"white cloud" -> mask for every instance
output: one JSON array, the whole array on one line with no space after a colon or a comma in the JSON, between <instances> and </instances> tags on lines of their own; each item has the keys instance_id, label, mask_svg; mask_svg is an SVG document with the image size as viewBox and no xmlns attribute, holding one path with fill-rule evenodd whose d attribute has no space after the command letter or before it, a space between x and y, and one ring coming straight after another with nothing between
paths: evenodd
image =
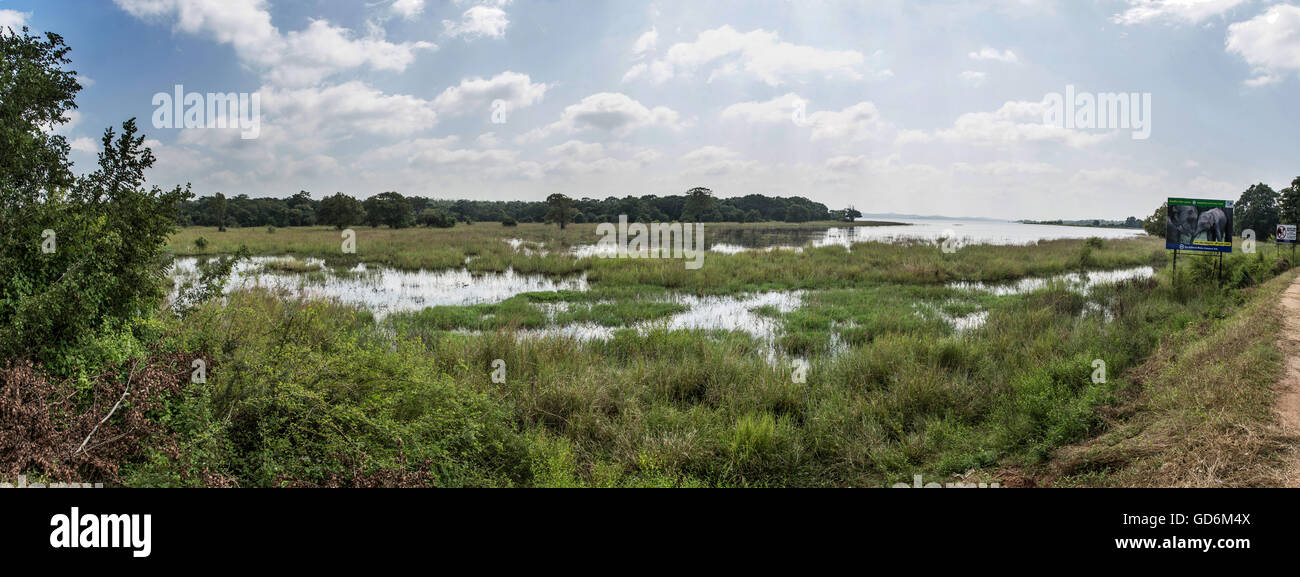
<instances>
[{"instance_id":1,"label":"white cloud","mask_svg":"<svg viewBox=\"0 0 1300 577\"><path fill-rule=\"evenodd\" d=\"M597 130L616 135L622 135L635 130L651 127L681 128L677 111L662 106L651 109L622 93L598 93L587 97L577 104L566 107L559 120L545 127L533 130L519 138L524 142L544 138L557 132L570 133L586 130Z\"/></svg>"},{"instance_id":2,"label":"white cloud","mask_svg":"<svg viewBox=\"0 0 1300 577\"><path fill-rule=\"evenodd\" d=\"M444 34L453 37L462 37L468 40L482 37L497 38L503 37L509 25L509 19L507 13L498 6L477 5L470 8L464 12L460 21L443 20Z\"/></svg>"},{"instance_id":3,"label":"white cloud","mask_svg":"<svg viewBox=\"0 0 1300 577\"><path fill-rule=\"evenodd\" d=\"M637 55L641 55L653 51L656 47L658 39L658 31L654 28L652 28L640 36L634 44L633 52Z\"/></svg>"},{"instance_id":4,"label":"white cloud","mask_svg":"<svg viewBox=\"0 0 1300 577\"><path fill-rule=\"evenodd\" d=\"M73 140L69 143L71 150L80 152L91 153L99 153L99 142L87 137L81 137Z\"/></svg>"},{"instance_id":5,"label":"white cloud","mask_svg":"<svg viewBox=\"0 0 1300 577\"><path fill-rule=\"evenodd\" d=\"M1059 173L1060 169L1050 164L1038 162L1020 161L994 161L983 163L969 163L959 162L952 165L955 172L993 176L1020 175L1029 174L1034 175Z\"/></svg>"},{"instance_id":6,"label":"white cloud","mask_svg":"<svg viewBox=\"0 0 1300 577\"><path fill-rule=\"evenodd\" d=\"M504 102L508 110L516 110L530 106L541 101L550 87L546 83L533 83L529 75L510 71L505 71L489 79L477 77L462 80L459 85L447 88L433 100L434 106L441 113L452 115L466 113L489 106L497 99Z\"/></svg>"},{"instance_id":7,"label":"white cloud","mask_svg":"<svg viewBox=\"0 0 1300 577\"><path fill-rule=\"evenodd\" d=\"M1008 102L994 112L979 112L962 114L954 123L952 128L929 133L918 131L906 131L899 134L897 141L901 143L921 143L935 141L976 145L990 145L999 146L1023 143L1052 142L1072 147L1085 147L1097 144L1109 138L1111 134L1069 129L1044 122L1045 114L1050 107L1045 99L1041 102L1014 101Z\"/></svg>"},{"instance_id":8,"label":"white cloud","mask_svg":"<svg viewBox=\"0 0 1300 577\"><path fill-rule=\"evenodd\" d=\"M26 11L26 13L8 9L0 9L0 29L10 28L16 33L20 32L22 28L30 17L31 13Z\"/></svg>"},{"instance_id":9,"label":"white cloud","mask_svg":"<svg viewBox=\"0 0 1300 577\"><path fill-rule=\"evenodd\" d=\"M577 140L571 140L562 144L550 147L546 151L552 155L568 157L581 160L591 160L600 158L605 156L605 149L603 145L599 143L588 143Z\"/></svg>"},{"instance_id":10,"label":"white cloud","mask_svg":"<svg viewBox=\"0 0 1300 577\"><path fill-rule=\"evenodd\" d=\"M396 0L391 7L392 11L397 14L408 20L412 20L418 17L424 11L425 0Z\"/></svg>"},{"instance_id":11,"label":"white cloud","mask_svg":"<svg viewBox=\"0 0 1300 577\"><path fill-rule=\"evenodd\" d=\"M743 159L739 153L726 147L716 146L705 146L696 149L682 156L681 160L686 166L684 173L713 176L751 171L759 166L756 162Z\"/></svg>"},{"instance_id":12,"label":"white cloud","mask_svg":"<svg viewBox=\"0 0 1300 577\"><path fill-rule=\"evenodd\" d=\"M409 135L432 128L437 123L437 114L433 103L410 95L389 95L358 81L318 88L282 89L264 87L261 91L267 121L262 124L309 136L347 136L356 132L384 135Z\"/></svg>"},{"instance_id":13,"label":"white cloud","mask_svg":"<svg viewBox=\"0 0 1300 577\"><path fill-rule=\"evenodd\" d=\"M987 46L976 52L969 52L968 57L974 60L981 61L994 61L1014 64L1020 62L1018 57L1011 49L1000 51Z\"/></svg>"},{"instance_id":14,"label":"white cloud","mask_svg":"<svg viewBox=\"0 0 1300 577\"><path fill-rule=\"evenodd\" d=\"M1113 16L1112 21L1125 25L1133 25L1156 21L1196 24L1213 17L1224 14L1236 7L1251 0L1128 0L1129 8L1123 12Z\"/></svg>"},{"instance_id":15,"label":"white cloud","mask_svg":"<svg viewBox=\"0 0 1300 577\"><path fill-rule=\"evenodd\" d=\"M623 77L623 82L630 82L640 77L645 74L649 74L650 80L657 84L662 83L672 78L674 73L671 65L662 61L655 61L648 63L638 63L631 67Z\"/></svg>"},{"instance_id":16,"label":"white cloud","mask_svg":"<svg viewBox=\"0 0 1300 577\"><path fill-rule=\"evenodd\" d=\"M438 166L442 170L455 169L476 170L488 167L506 170L518 162L518 153L512 150L494 149L479 150L458 147L459 138L455 136L438 138L427 138L408 140L372 150L360 156L356 166L370 168L395 162L399 165L430 166Z\"/></svg>"},{"instance_id":17,"label":"white cloud","mask_svg":"<svg viewBox=\"0 0 1300 577\"><path fill-rule=\"evenodd\" d=\"M436 49L436 45L428 42L389 43L375 29L366 37L358 38L348 29L335 26L324 20L313 20L306 29L285 34L273 25L265 2L261 0L115 0L117 4L130 14L143 20L166 20L174 18L176 29L189 34L208 36L220 43L232 46L241 61L260 70L269 79L281 85L310 86L340 72L363 67L379 70L402 72L413 62L417 51Z\"/></svg>"},{"instance_id":18,"label":"white cloud","mask_svg":"<svg viewBox=\"0 0 1300 577\"><path fill-rule=\"evenodd\" d=\"M272 79L291 85L302 85L313 84L340 71L366 67L376 70L402 72L413 62L417 50L437 48L433 44L426 42L403 43L397 44L389 42L380 37L354 38L351 32L347 29L334 26L323 20L314 20L304 31L292 31L285 36L282 54L278 56L272 64Z\"/></svg>"},{"instance_id":19,"label":"white cloud","mask_svg":"<svg viewBox=\"0 0 1300 577\"><path fill-rule=\"evenodd\" d=\"M961 73L960 76L963 80L969 82L975 86L981 86L987 77L986 72L966 70Z\"/></svg>"},{"instance_id":20,"label":"white cloud","mask_svg":"<svg viewBox=\"0 0 1300 577\"><path fill-rule=\"evenodd\" d=\"M695 41L675 44L668 49L664 58L655 62L650 68L659 67L659 72L651 77L660 82L678 75L689 74L706 67L712 67L710 79L720 75L744 72L770 85L780 85L792 77L811 77L861 79L867 71L866 57L861 52L827 50L780 41L776 33L760 29L741 34L728 25L700 33ZM647 69L642 66L639 72L628 71L632 79L638 76ZM884 75L888 71L880 71L876 75Z\"/></svg>"},{"instance_id":21,"label":"white cloud","mask_svg":"<svg viewBox=\"0 0 1300 577\"><path fill-rule=\"evenodd\" d=\"M1281 81L1285 72L1300 71L1300 6L1290 5L1276 5L1250 20L1229 25L1226 42L1226 50L1243 58L1252 68L1256 76L1245 82L1252 86L1260 86Z\"/></svg>"},{"instance_id":22,"label":"white cloud","mask_svg":"<svg viewBox=\"0 0 1300 577\"><path fill-rule=\"evenodd\" d=\"M795 112L802 109L806 113L807 102L795 93L789 93L771 100L760 102L754 101L737 103L729 106L721 112L721 118L725 120L738 120L753 123L795 123Z\"/></svg>"},{"instance_id":23,"label":"white cloud","mask_svg":"<svg viewBox=\"0 0 1300 577\"><path fill-rule=\"evenodd\" d=\"M838 111L807 112L807 102L796 94L789 93L766 102L746 102L734 104L723 110L721 117L725 120L737 120L754 123L789 123L795 126L810 128L810 140L829 140L860 141L878 134L887 127L881 120L876 106L870 102L862 102Z\"/></svg>"}]
</instances>

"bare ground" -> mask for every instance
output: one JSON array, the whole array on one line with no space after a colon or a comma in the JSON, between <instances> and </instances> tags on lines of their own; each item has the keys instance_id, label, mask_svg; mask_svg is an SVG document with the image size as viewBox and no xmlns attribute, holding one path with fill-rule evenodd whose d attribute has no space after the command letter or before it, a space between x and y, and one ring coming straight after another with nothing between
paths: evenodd
<instances>
[{"instance_id":1,"label":"bare ground","mask_svg":"<svg viewBox=\"0 0 1300 577\"><path fill-rule=\"evenodd\" d=\"M1300 279L1287 289L1282 298L1283 322L1283 330L1279 345L1286 356L1285 371L1282 378L1276 385L1277 393L1276 410L1283 429L1290 435L1300 435ZM1300 449L1293 446L1284 478L1285 485L1289 487L1300 487Z\"/></svg>"}]
</instances>

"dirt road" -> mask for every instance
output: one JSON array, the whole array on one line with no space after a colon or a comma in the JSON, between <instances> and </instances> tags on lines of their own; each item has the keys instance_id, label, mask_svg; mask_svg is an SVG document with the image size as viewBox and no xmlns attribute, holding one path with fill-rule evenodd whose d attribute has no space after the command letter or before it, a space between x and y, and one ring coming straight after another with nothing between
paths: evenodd
<instances>
[{"instance_id":1,"label":"dirt road","mask_svg":"<svg viewBox=\"0 0 1300 577\"><path fill-rule=\"evenodd\" d=\"M1278 394L1276 408L1283 426L1289 433L1300 435L1300 279L1288 288L1282 298L1284 330L1281 345L1282 350L1287 357L1284 375L1278 385ZM1300 450L1296 450L1291 456L1285 482L1288 487L1300 487Z\"/></svg>"}]
</instances>

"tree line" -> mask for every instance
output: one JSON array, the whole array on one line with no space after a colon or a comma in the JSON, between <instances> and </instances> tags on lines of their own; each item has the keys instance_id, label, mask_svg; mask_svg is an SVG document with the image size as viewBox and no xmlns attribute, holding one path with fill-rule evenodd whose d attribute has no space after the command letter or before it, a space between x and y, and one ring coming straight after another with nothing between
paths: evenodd
<instances>
[{"instance_id":1,"label":"tree line","mask_svg":"<svg viewBox=\"0 0 1300 577\"><path fill-rule=\"evenodd\" d=\"M679 195L656 195L574 199L562 194L552 194L544 201L501 201L432 199L387 191L362 200L341 192L315 200L310 192L302 191L285 198L252 198L244 194L230 197L220 193L182 202L178 224L183 226L246 227L281 227L322 225L343 228L356 225L387 226L394 228L421 226L448 228L458 223L497 222L510 226L522 222L567 224L590 222L616 222L623 214L632 222L771 222L851 221L862 216L856 209L831 210L825 205L803 197L772 197L756 194L730 198L718 198L707 188L698 187Z\"/></svg>"},{"instance_id":2,"label":"tree line","mask_svg":"<svg viewBox=\"0 0 1300 577\"><path fill-rule=\"evenodd\" d=\"M1233 210L1233 234L1238 237L1247 229L1254 231L1257 239L1264 240L1272 238L1279 224L1300 224L1300 177L1295 177L1290 186L1279 191L1263 183L1252 185L1235 202ZM1143 222L1143 228L1149 234L1163 237L1166 233L1167 203L1162 205Z\"/></svg>"}]
</instances>

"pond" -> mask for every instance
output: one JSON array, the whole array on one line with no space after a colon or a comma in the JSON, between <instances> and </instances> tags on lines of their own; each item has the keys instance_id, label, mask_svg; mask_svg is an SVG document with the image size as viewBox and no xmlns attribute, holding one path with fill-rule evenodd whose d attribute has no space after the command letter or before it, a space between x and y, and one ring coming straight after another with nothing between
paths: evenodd
<instances>
[{"instance_id":1,"label":"pond","mask_svg":"<svg viewBox=\"0 0 1300 577\"><path fill-rule=\"evenodd\" d=\"M310 298L332 299L342 303L367 308L380 318L392 312L417 311L429 306L486 304L500 302L522 293L561 290L586 291L588 287L585 275L563 278L520 274L511 270L501 273L472 273L464 268L438 271L403 271L360 264L349 269L328 269L320 259L296 259L289 257L253 257L237 264L226 287L227 292L241 288L264 288ZM198 275L198 261L195 257L176 258L173 273L178 283ZM317 272L286 272L278 269L280 264L289 264L295 270L313 270Z\"/></svg>"},{"instance_id":2,"label":"pond","mask_svg":"<svg viewBox=\"0 0 1300 577\"><path fill-rule=\"evenodd\" d=\"M882 226L852 226L817 228L757 227L705 226L705 246L712 252L730 254L753 250L801 250L805 247L842 246L851 249L854 244L869 242L898 243L933 243L952 237L964 245L982 244L991 245L1027 245L1047 240L1088 238L1117 239L1138 237L1146 234L1140 229L1126 229L1026 224L1013 222L947 219L913 219ZM615 255L615 247L593 243L573 247L572 254L577 258Z\"/></svg>"}]
</instances>

